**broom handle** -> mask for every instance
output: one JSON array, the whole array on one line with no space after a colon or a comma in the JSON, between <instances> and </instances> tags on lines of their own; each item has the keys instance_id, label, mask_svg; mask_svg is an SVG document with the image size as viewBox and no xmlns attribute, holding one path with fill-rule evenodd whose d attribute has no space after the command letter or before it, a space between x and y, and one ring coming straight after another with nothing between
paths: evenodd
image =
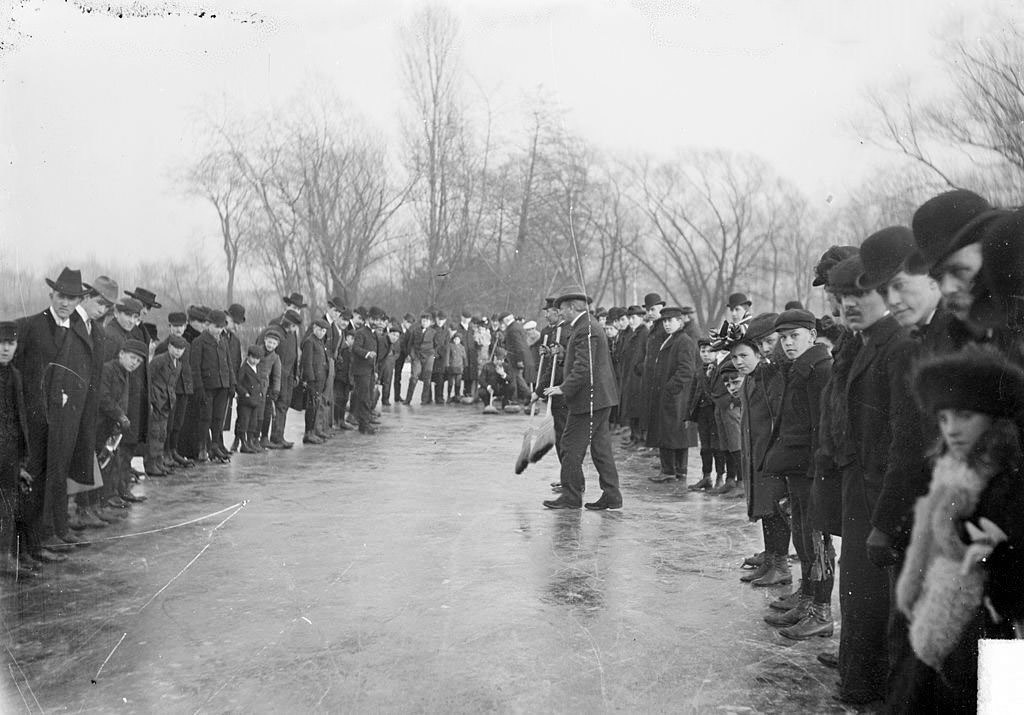
<instances>
[{"instance_id":1,"label":"broom handle","mask_svg":"<svg viewBox=\"0 0 1024 715\"><path fill-rule=\"evenodd\" d=\"M538 385L540 375L542 371L544 356L541 352L538 362L537 374L532 388L535 393ZM536 400L531 400L530 409L530 417L532 418L536 412ZM543 346L547 346L547 337L545 334Z\"/></svg>"},{"instance_id":2,"label":"broom handle","mask_svg":"<svg viewBox=\"0 0 1024 715\"><path fill-rule=\"evenodd\" d=\"M552 358L550 382L549 387L555 387L555 369L558 361L557 356L553 356ZM556 328L555 341L555 345L560 345L560 337L562 326L560 325ZM546 404L545 413L545 417L550 416L551 412L551 406L552 398L549 397Z\"/></svg>"}]
</instances>

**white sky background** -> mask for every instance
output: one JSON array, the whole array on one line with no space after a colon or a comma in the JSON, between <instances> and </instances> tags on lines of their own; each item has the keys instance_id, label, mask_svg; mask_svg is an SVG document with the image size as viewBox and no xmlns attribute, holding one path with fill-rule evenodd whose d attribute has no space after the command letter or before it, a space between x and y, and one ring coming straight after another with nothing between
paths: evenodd
<instances>
[{"instance_id":1,"label":"white sky background","mask_svg":"<svg viewBox=\"0 0 1024 715\"><path fill-rule=\"evenodd\" d=\"M72 1L15 2L13 48L0 55L0 257L31 268L116 251L119 264L183 255L188 248L203 245L221 261L215 213L201 203L184 198L170 176L199 154L194 118L205 104L227 105L247 114L289 100L303 87L325 82L396 145L402 100L397 29L422 4L412 0L324 0L212 1L201 6L218 18L194 18L195 2L121 3L125 6L180 9L184 15L116 18L100 10L117 2L78 2L98 9L85 14ZM538 86L565 108L566 126L611 152L667 155L684 146L731 148L759 153L817 202L842 197L871 167L890 158L857 140L850 123L865 112L864 89L907 77L932 90L941 85L938 43L952 16L978 20L1009 2L913 0L674 1L668 0L464 0L448 3L463 23L463 64L499 109L496 129L515 133ZM241 22L256 15L263 23Z\"/></svg>"}]
</instances>

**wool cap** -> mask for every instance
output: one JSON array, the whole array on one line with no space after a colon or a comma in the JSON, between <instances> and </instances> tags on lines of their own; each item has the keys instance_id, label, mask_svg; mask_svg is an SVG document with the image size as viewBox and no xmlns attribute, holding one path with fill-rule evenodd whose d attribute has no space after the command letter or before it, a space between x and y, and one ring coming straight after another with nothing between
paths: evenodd
<instances>
[{"instance_id":1,"label":"wool cap","mask_svg":"<svg viewBox=\"0 0 1024 715\"><path fill-rule=\"evenodd\" d=\"M858 254L859 248L852 246L840 246L834 245L829 248L821 257L815 267L815 277L812 282L812 286L824 286L829 287L829 273L837 264L846 259Z\"/></svg>"},{"instance_id":2,"label":"wool cap","mask_svg":"<svg viewBox=\"0 0 1024 715\"><path fill-rule=\"evenodd\" d=\"M571 300L578 300L583 301L589 304L593 301L586 293L586 291L580 286L573 285L562 289L555 301L555 306L559 307L565 302Z\"/></svg>"},{"instance_id":3,"label":"wool cap","mask_svg":"<svg viewBox=\"0 0 1024 715\"><path fill-rule=\"evenodd\" d=\"M325 319L320 318L314 321L313 324L315 327L319 327L325 330L329 330L330 326Z\"/></svg>"},{"instance_id":4,"label":"wool cap","mask_svg":"<svg viewBox=\"0 0 1024 715\"><path fill-rule=\"evenodd\" d=\"M537 325L536 321L531 320L524 323L523 326L524 330L536 329Z\"/></svg>"},{"instance_id":5,"label":"wool cap","mask_svg":"<svg viewBox=\"0 0 1024 715\"><path fill-rule=\"evenodd\" d=\"M263 334L263 338L272 337L278 340L279 343L284 340L284 334L280 327L272 324L265 330Z\"/></svg>"},{"instance_id":6,"label":"wool cap","mask_svg":"<svg viewBox=\"0 0 1024 715\"><path fill-rule=\"evenodd\" d=\"M777 313L763 313L756 316L750 321L742 342L753 344L768 336L776 330L775 323L779 316Z\"/></svg>"},{"instance_id":7,"label":"wool cap","mask_svg":"<svg viewBox=\"0 0 1024 715\"><path fill-rule=\"evenodd\" d=\"M713 344L711 338L703 337L697 340L698 347L702 347L706 346L709 347Z\"/></svg>"},{"instance_id":8,"label":"wool cap","mask_svg":"<svg viewBox=\"0 0 1024 715\"><path fill-rule=\"evenodd\" d=\"M942 409L959 409L979 412L997 418L1019 419L1024 412L1024 372L992 348L970 345L957 352L930 358L919 364L915 372L913 382L915 395L923 411L930 414Z\"/></svg>"},{"instance_id":9,"label":"wool cap","mask_svg":"<svg viewBox=\"0 0 1024 715\"><path fill-rule=\"evenodd\" d=\"M184 312L173 312L168 314L168 323L172 326L183 326L188 322L188 318Z\"/></svg>"},{"instance_id":10,"label":"wool cap","mask_svg":"<svg viewBox=\"0 0 1024 715\"><path fill-rule=\"evenodd\" d=\"M208 321L217 327L226 327L227 323L227 316L225 312L220 310L213 310L209 312Z\"/></svg>"},{"instance_id":11,"label":"wool cap","mask_svg":"<svg viewBox=\"0 0 1024 715\"><path fill-rule=\"evenodd\" d=\"M993 208L988 201L972 191L959 189L942 193L928 200L916 210L912 219L912 228L915 241L924 263L929 267L933 267L955 252L981 239L977 231L990 221L1009 212Z\"/></svg>"},{"instance_id":12,"label":"wool cap","mask_svg":"<svg viewBox=\"0 0 1024 715\"><path fill-rule=\"evenodd\" d=\"M727 359L720 364L718 370L718 375L724 379L731 376L738 376L738 369L730 359Z\"/></svg>"},{"instance_id":13,"label":"wool cap","mask_svg":"<svg viewBox=\"0 0 1024 715\"><path fill-rule=\"evenodd\" d=\"M265 352L264 348L259 345L255 344L249 346L247 350L247 357L254 357L260 359L265 356Z\"/></svg>"},{"instance_id":14,"label":"wool cap","mask_svg":"<svg viewBox=\"0 0 1024 715\"><path fill-rule=\"evenodd\" d=\"M181 336L172 334L168 338L168 345L180 349L184 349L188 347L188 342Z\"/></svg>"},{"instance_id":15,"label":"wool cap","mask_svg":"<svg viewBox=\"0 0 1024 715\"><path fill-rule=\"evenodd\" d=\"M736 307L743 306L751 307L752 303L751 301L744 293L734 293L729 296L727 303L727 307L731 309Z\"/></svg>"},{"instance_id":16,"label":"wool cap","mask_svg":"<svg viewBox=\"0 0 1024 715\"><path fill-rule=\"evenodd\" d=\"M207 322L209 318L209 310L203 306L189 306L187 310L187 316L189 321L194 321Z\"/></svg>"},{"instance_id":17,"label":"wool cap","mask_svg":"<svg viewBox=\"0 0 1024 715\"><path fill-rule=\"evenodd\" d=\"M811 312L801 309L791 309L785 311L776 318L775 323L775 330L778 331L800 328L811 330L815 329L816 323L816 318Z\"/></svg>"},{"instance_id":18,"label":"wool cap","mask_svg":"<svg viewBox=\"0 0 1024 715\"><path fill-rule=\"evenodd\" d=\"M149 357L148 347L144 342L134 339L128 339L120 350L138 355L145 360Z\"/></svg>"},{"instance_id":19,"label":"wool cap","mask_svg":"<svg viewBox=\"0 0 1024 715\"><path fill-rule=\"evenodd\" d=\"M0 321L0 342L12 342L18 340L18 334L17 323L14 321Z\"/></svg>"},{"instance_id":20,"label":"wool cap","mask_svg":"<svg viewBox=\"0 0 1024 715\"><path fill-rule=\"evenodd\" d=\"M143 308L143 304L135 298L124 297L115 306L118 312L139 315Z\"/></svg>"},{"instance_id":21,"label":"wool cap","mask_svg":"<svg viewBox=\"0 0 1024 715\"><path fill-rule=\"evenodd\" d=\"M917 251L913 233L909 228L902 226L893 226L882 229L866 238L860 248L860 257L863 270L854 283L862 290L872 290L878 288L889 281L904 268L906 260Z\"/></svg>"}]
</instances>

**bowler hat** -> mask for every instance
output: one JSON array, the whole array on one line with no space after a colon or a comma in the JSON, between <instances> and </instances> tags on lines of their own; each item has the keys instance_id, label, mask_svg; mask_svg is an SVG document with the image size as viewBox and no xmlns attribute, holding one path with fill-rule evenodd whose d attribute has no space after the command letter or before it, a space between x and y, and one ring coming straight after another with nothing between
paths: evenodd
<instances>
[{"instance_id":1,"label":"bowler hat","mask_svg":"<svg viewBox=\"0 0 1024 715\"><path fill-rule=\"evenodd\" d=\"M330 298L327 302L328 305L334 308L339 310L345 307L343 299L338 296L335 296Z\"/></svg>"},{"instance_id":2,"label":"bowler hat","mask_svg":"<svg viewBox=\"0 0 1024 715\"><path fill-rule=\"evenodd\" d=\"M347 308L341 308L339 312L340 317L345 320L350 320L353 316L353 311Z\"/></svg>"},{"instance_id":3,"label":"bowler hat","mask_svg":"<svg viewBox=\"0 0 1024 715\"><path fill-rule=\"evenodd\" d=\"M812 286L828 286L828 276L830 271L840 262L859 253L859 248L852 246L841 246L833 245L822 255L815 267L815 277L812 282Z\"/></svg>"},{"instance_id":4,"label":"bowler hat","mask_svg":"<svg viewBox=\"0 0 1024 715\"><path fill-rule=\"evenodd\" d=\"M682 306L681 310L682 310L683 315L692 315L695 313L695 309L691 306Z\"/></svg>"},{"instance_id":5,"label":"bowler hat","mask_svg":"<svg viewBox=\"0 0 1024 715\"><path fill-rule=\"evenodd\" d=\"M15 342L18 338L18 332L17 323L13 321L0 321L0 342Z\"/></svg>"},{"instance_id":6,"label":"bowler hat","mask_svg":"<svg viewBox=\"0 0 1024 715\"><path fill-rule=\"evenodd\" d=\"M604 308L603 306L599 306L595 311L595 315L600 318L601 317L606 317L608 314L608 309Z\"/></svg>"},{"instance_id":7,"label":"bowler hat","mask_svg":"<svg viewBox=\"0 0 1024 715\"><path fill-rule=\"evenodd\" d=\"M556 298L552 297L545 298L545 303L544 310L555 309L558 307L555 304Z\"/></svg>"},{"instance_id":8,"label":"bowler hat","mask_svg":"<svg viewBox=\"0 0 1024 715\"><path fill-rule=\"evenodd\" d=\"M142 341L134 339L128 339L124 344L121 350L137 355L144 359L147 359L149 355L147 345Z\"/></svg>"},{"instance_id":9,"label":"bowler hat","mask_svg":"<svg viewBox=\"0 0 1024 715\"><path fill-rule=\"evenodd\" d=\"M776 330L775 323L779 316L777 313L762 313L750 320L748 327L744 336L744 341L752 344L768 336Z\"/></svg>"},{"instance_id":10,"label":"bowler hat","mask_svg":"<svg viewBox=\"0 0 1024 715\"><path fill-rule=\"evenodd\" d=\"M225 327L227 324L227 317L225 312L217 309L210 311L208 319L210 323L217 327Z\"/></svg>"},{"instance_id":11,"label":"bowler hat","mask_svg":"<svg viewBox=\"0 0 1024 715\"><path fill-rule=\"evenodd\" d=\"M839 262L829 271L827 284L830 291L840 294L859 294L864 292L857 286L856 281L863 271L863 267L858 253Z\"/></svg>"},{"instance_id":12,"label":"bowler hat","mask_svg":"<svg viewBox=\"0 0 1024 715\"><path fill-rule=\"evenodd\" d=\"M913 381L915 395L923 411L930 414L942 409L970 410L999 418L1019 419L1024 411L1024 372L996 351L987 347L970 345L957 352L946 354L925 360L917 366Z\"/></svg>"},{"instance_id":13,"label":"bowler hat","mask_svg":"<svg viewBox=\"0 0 1024 715\"><path fill-rule=\"evenodd\" d=\"M681 318L684 314L683 310L678 307L667 307L662 309L660 316L662 319L677 318Z\"/></svg>"},{"instance_id":14,"label":"bowler hat","mask_svg":"<svg viewBox=\"0 0 1024 715\"><path fill-rule=\"evenodd\" d=\"M327 321L321 318L317 318L313 323L314 327L319 327L325 330L329 330L330 326Z\"/></svg>"},{"instance_id":15,"label":"bowler hat","mask_svg":"<svg viewBox=\"0 0 1024 715\"><path fill-rule=\"evenodd\" d=\"M975 295L970 314L972 320L984 326L993 328L1010 326L1019 327L1024 316L1024 297L1020 288L1024 283L1024 210L1019 210L992 222L983 229L982 248L982 263L974 291Z\"/></svg>"},{"instance_id":16,"label":"bowler hat","mask_svg":"<svg viewBox=\"0 0 1024 715\"><path fill-rule=\"evenodd\" d=\"M183 312L172 312L168 314L168 323L173 326L181 326L187 324L187 315Z\"/></svg>"},{"instance_id":17,"label":"bowler hat","mask_svg":"<svg viewBox=\"0 0 1024 715\"><path fill-rule=\"evenodd\" d=\"M656 293L645 294L643 308L648 309L657 305L665 306L666 302L662 299L660 295Z\"/></svg>"},{"instance_id":18,"label":"bowler hat","mask_svg":"<svg viewBox=\"0 0 1024 715\"><path fill-rule=\"evenodd\" d=\"M644 316L645 314L644 308L638 305L633 305L628 308L626 312L627 316Z\"/></svg>"},{"instance_id":19,"label":"bowler hat","mask_svg":"<svg viewBox=\"0 0 1024 715\"><path fill-rule=\"evenodd\" d=\"M800 310L804 309L802 302L798 300L788 301L785 305L785 310L800 309Z\"/></svg>"},{"instance_id":20,"label":"bowler hat","mask_svg":"<svg viewBox=\"0 0 1024 715\"><path fill-rule=\"evenodd\" d=\"M48 278L44 279L50 288L59 293L72 297L82 297L88 292L81 279L81 272L78 270L73 270L66 266L55 281Z\"/></svg>"},{"instance_id":21,"label":"bowler hat","mask_svg":"<svg viewBox=\"0 0 1024 715\"><path fill-rule=\"evenodd\" d=\"M816 323L816 318L811 312L801 309L791 309L783 312L776 318L774 327L776 331L788 330L798 328L804 328L810 330L815 329Z\"/></svg>"},{"instance_id":22,"label":"bowler hat","mask_svg":"<svg viewBox=\"0 0 1024 715\"><path fill-rule=\"evenodd\" d=\"M194 321L207 322L209 318L209 310L203 306L188 306L187 313L188 321Z\"/></svg>"},{"instance_id":23,"label":"bowler hat","mask_svg":"<svg viewBox=\"0 0 1024 715\"><path fill-rule=\"evenodd\" d=\"M573 285L565 288L561 291L555 300L555 306L559 307L565 302L571 300L585 301L588 305L592 300L586 293L582 287Z\"/></svg>"},{"instance_id":24,"label":"bowler hat","mask_svg":"<svg viewBox=\"0 0 1024 715\"><path fill-rule=\"evenodd\" d=\"M104 275L100 275L90 284L83 283L83 287L97 294L110 304L116 303L120 293L117 282Z\"/></svg>"},{"instance_id":25,"label":"bowler hat","mask_svg":"<svg viewBox=\"0 0 1024 715\"><path fill-rule=\"evenodd\" d=\"M368 311L368 316L373 319L380 319L386 316L383 310L377 306L371 306Z\"/></svg>"},{"instance_id":26,"label":"bowler hat","mask_svg":"<svg viewBox=\"0 0 1024 715\"><path fill-rule=\"evenodd\" d=\"M136 299L142 303L145 307L153 309L159 309L163 306L156 300L156 295L145 288L138 287L133 291L125 291L125 295L129 296Z\"/></svg>"},{"instance_id":27,"label":"bowler hat","mask_svg":"<svg viewBox=\"0 0 1024 715\"><path fill-rule=\"evenodd\" d=\"M608 322L614 322L620 318L625 316L625 308L614 306L608 310L608 313L606 318Z\"/></svg>"},{"instance_id":28,"label":"bowler hat","mask_svg":"<svg viewBox=\"0 0 1024 715\"><path fill-rule=\"evenodd\" d=\"M283 297L283 302L287 305L300 309L308 307L302 294L294 291L290 296Z\"/></svg>"},{"instance_id":29,"label":"bowler hat","mask_svg":"<svg viewBox=\"0 0 1024 715\"><path fill-rule=\"evenodd\" d=\"M903 269L906 259L917 250L913 233L909 228L902 226L892 226L880 230L865 239L860 248L860 257L862 265L862 271L855 281L856 286L862 290L873 290L885 284Z\"/></svg>"},{"instance_id":30,"label":"bowler hat","mask_svg":"<svg viewBox=\"0 0 1024 715\"><path fill-rule=\"evenodd\" d=\"M119 300L115 306L118 312L133 314L140 314L143 308L143 304L135 298L129 297L124 297Z\"/></svg>"},{"instance_id":31,"label":"bowler hat","mask_svg":"<svg viewBox=\"0 0 1024 715\"><path fill-rule=\"evenodd\" d=\"M241 305L236 303L229 306L227 310L227 313L235 323L240 324L245 323L245 308Z\"/></svg>"},{"instance_id":32,"label":"bowler hat","mask_svg":"<svg viewBox=\"0 0 1024 715\"><path fill-rule=\"evenodd\" d=\"M293 325L301 325L301 318L298 313L292 310L286 310L283 316L283 320L287 321Z\"/></svg>"},{"instance_id":33,"label":"bowler hat","mask_svg":"<svg viewBox=\"0 0 1024 715\"><path fill-rule=\"evenodd\" d=\"M933 267L958 250L981 239L977 230L993 219L1006 215L1007 211L993 208L988 201L972 191L957 189L937 195L928 200L915 211L912 221L913 235L922 260L928 267Z\"/></svg>"},{"instance_id":34,"label":"bowler hat","mask_svg":"<svg viewBox=\"0 0 1024 715\"><path fill-rule=\"evenodd\" d=\"M188 347L188 342L181 336L172 334L168 338L168 345L179 349L183 349Z\"/></svg>"},{"instance_id":35,"label":"bowler hat","mask_svg":"<svg viewBox=\"0 0 1024 715\"><path fill-rule=\"evenodd\" d=\"M752 303L744 293L734 293L729 296L727 303L727 307L731 309L736 307L743 306L751 307Z\"/></svg>"}]
</instances>

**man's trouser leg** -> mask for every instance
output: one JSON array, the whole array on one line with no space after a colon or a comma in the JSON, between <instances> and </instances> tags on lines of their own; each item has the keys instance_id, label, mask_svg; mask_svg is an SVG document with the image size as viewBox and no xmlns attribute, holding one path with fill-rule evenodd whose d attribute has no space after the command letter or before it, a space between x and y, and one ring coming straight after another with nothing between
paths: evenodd
<instances>
[{"instance_id":1,"label":"man's trouser leg","mask_svg":"<svg viewBox=\"0 0 1024 715\"><path fill-rule=\"evenodd\" d=\"M549 398L551 401L551 413L554 427L556 443L556 454L561 462L563 455L563 435L568 415L568 409L566 405L564 397L560 395L556 395Z\"/></svg>"},{"instance_id":2,"label":"man's trouser leg","mask_svg":"<svg viewBox=\"0 0 1024 715\"><path fill-rule=\"evenodd\" d=\"M361 374L352 376L353 382L353 398L354 416L360 429L365 431L370 427L371 411L372 410L371 403L373 392L373 374Z\"/></svg>"},{"instance_id":3,"label":"man's trouser leg","mask_svg":"<svg viewBox=\"0 0 1024 715\"><path fill-rule=\"evenodd\" d=\"M400 356L396 358L393 373L393 401L396 403L402 401L402 392L401 388L402 376L402 371L404 367L405 357Z\"/></svg>"},{"instance_id":4,"label":"man's trouser leg","mask_svg":"<svg viewBox=\"0 0 1024 715\"><path fill-rule=\"evenodd\" d=\"M410 357L409 361L410 365L410 375L407 389L405 402L410 403L411 404L416 386L419 380L422 369L422 365L419 359Z\"/></svg>"},{"instance_id":5,"label":"man's trouser leg","mask_svg":"<svg viewBox=\"0 0 1024 715\"><path fill-rule=\"evenodd\" d=\"M271 438L271 442L279 443L284 441L284 435L289 407L289 403L280 398L274 407L274 417Z\"/></svg>"},{"instance_id":6,"label":"man's trouser leg","mask_svg":"<svg viewBox=\"0 0 1024 715\"><path fill-rule=\"evenodd\" d=\"M166 448L171 451L177 451L180 433L185 420L186 413L190 396L183 394L177 394L173 412L168 425L168 437L166 443Z\"/></svg>"},{"instance_id":7,"label":"man's trouser leg","mask_svg":"<svg viewBox=\"0 0 1024 715\"><path fill-rule=\"evenodd\" d=\"M229 403L230 391L228 388L217 388L219 389L209 390L211 402L212 415L211 420L211 440L224 449L223 436L223 428L225 424L225 415Z\"/></svg>"}]
</instances>

